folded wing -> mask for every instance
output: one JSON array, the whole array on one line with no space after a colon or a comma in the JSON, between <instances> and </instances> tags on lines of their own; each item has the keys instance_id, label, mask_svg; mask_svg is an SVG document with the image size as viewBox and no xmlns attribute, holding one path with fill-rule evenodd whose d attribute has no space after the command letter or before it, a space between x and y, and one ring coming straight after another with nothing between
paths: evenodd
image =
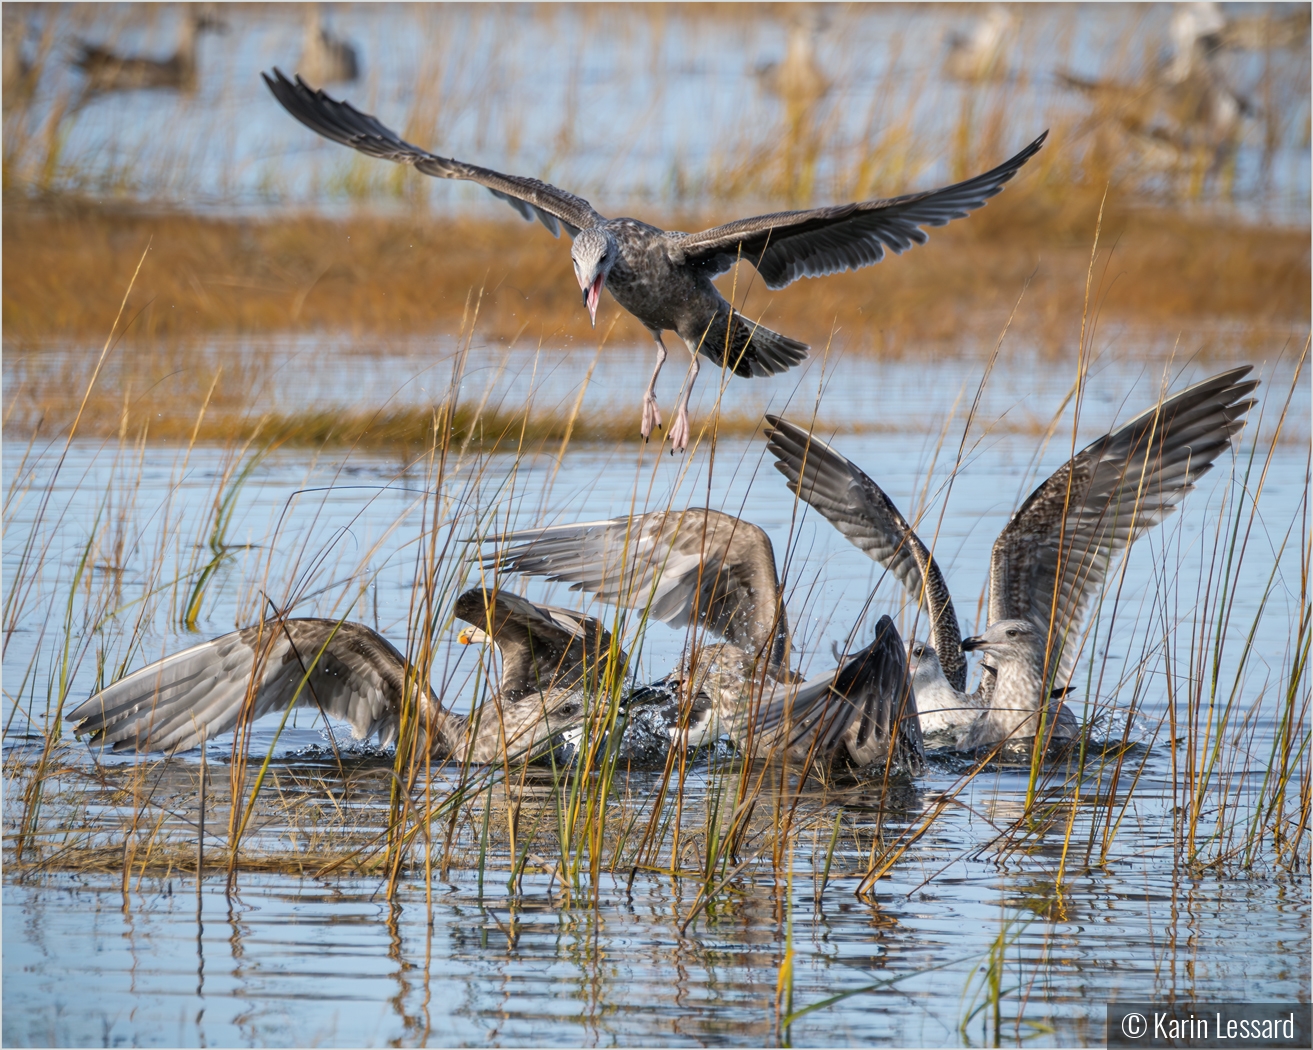
<instances>
[{"instance_id":1,"label":"folded wing","mask_svg":"<svg viewBox=\"0 0 1313 1050\"><path fill-rule=\"evenodd\" d=\"M613 644L612 636L597 619L553 606L536 605L519 596L503 591L488 592L474 587L457 597L453 611L457 617L484 630L498 646L502 663L500 699L512 703L554 688L586 687L592 690L609 681L608 668L615 667L622 674L628 659L623 650Z\"/></svg>"},{"instance_id":2,"label":"folded wing","mask_svg":"<svg viewBox=\"0 0 1313 1050\"><path fill-rule=\"evenodd\" d=\"M783 729L790 752L828 760L843 753L858 768L885 762L907 769L918 769L924 756L923 740L902 641L890 617L881 616L873 642L847 658L839 668L797 686L779 685L761 704L753 720L753 732L767 739Z\"/></svg>"}]
</instances>

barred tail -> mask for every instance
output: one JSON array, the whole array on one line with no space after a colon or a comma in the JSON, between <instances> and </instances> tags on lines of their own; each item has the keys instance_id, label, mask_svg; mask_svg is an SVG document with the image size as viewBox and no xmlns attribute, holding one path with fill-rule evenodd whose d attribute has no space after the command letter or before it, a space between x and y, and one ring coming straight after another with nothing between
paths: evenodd
<instances>
[{"instance_id":1,"label":"barred tail","mask_svg":"<svg viewBox=\"0 0 1313 1050\"><path fill-rule=\"evenodd\" d=\"M704 355L730 369L736 375L746 377L773 375L793 367L807 358L809 348L806 344L775 332L733 310L728 317L723 309L714 318L703 337L700 349Z\"/></svg>"}]
</instances>

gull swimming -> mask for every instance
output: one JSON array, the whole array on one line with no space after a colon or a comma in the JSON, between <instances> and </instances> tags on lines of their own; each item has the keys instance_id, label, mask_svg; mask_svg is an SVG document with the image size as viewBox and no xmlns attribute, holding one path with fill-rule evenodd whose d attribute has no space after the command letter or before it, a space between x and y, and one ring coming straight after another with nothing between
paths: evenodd
<instances>
[{"instance_id":1,"label":"gull swimming","mask_svg":"<svg viewBox=\"0 0 1313 1050\"><path fill-rule=\"evenodd\" d=\"M490 703L466 717L444 709L430 685L419 686L417 669L383 636L361 623L319 618L271 620L214 639L160 660L110 685L79 705L68 717L93 745L112 745L114 750L178 752L191 749L239 724L290 708L309 708L349 723L357 741L376 737L383 747L398 741L405 711L418 712L417 731L428 739L432 756L479 763L538 756L582 719L584 696L604 683L612 660L622 667L626 658L598 621L567 610L538 605L506 592L485 592L476 588L459 595L453 608L454 615L476 626L463 630L459 639L467 644L491 639L501 653L502 674Z\"/></svg>"},{"instance_id":2,"label":"gull swimming","mask_svg":"<svg viewBox=\"0 0 1313 1050\"><path fill-rule=\"evenodd\" d=\"M717 290L712 279L730 270L740 260L753 264L769 290L781 289L796 280L858 269L881 261L887 250L898 254L929 239L923 227L940 227L977 209L997 193L1043 145L1047 131L999 167L952 186L898 197L745 218L697 233L667 231L632 218L606 219L584 199L536 179L505 174L434 154L406 142L375 118L275 69L263 78L276 99L292 116L322 136L370 156L410 165L427 176L474 181L511 205L527 220L538 219L556 237L562 227L574 239L570 256L593 325L603 287L644 325L657 343L657 363L645 392L640 433L646 439L661 422L654 389L667 353L661 335L672 330L691 353L690 369L670 432L672 452L685 449L689 436L688 405L701 354L740 377L768 376L793 368L807 357L808 346L743 317Z\"/></svg>"},{"instance_id":3,"label":"gull swimming","mask_svg":"<svg viewBox=\"0 0 1313 1050\"><path fill-rule=\"evenodd\" d=\"M969 749L1034 736L1042 718L1047 736L1075 736L1079 725L1065 704L1053 704L1069 687L1082 641L1081 626L1106 577L1113 558L1168 515L1231 445L1254 401L1248 397L1258 385L1244 365L1199 382L1168 398L1078 452L1029 495L994 542L990 563L987 629L979 636L963 640L946 582L931 552L878 485L854 464L796 424L768 415L768 442L791 491L817 510L856 546L886 568L928 612L932 645L912 643L913 678L922 725L949 731L957 746ZM978 689L965 693L965 652L979 651L987 658Z\"/></svg>"},{"instance_id":4,"label":"gull swimming","mask_svg":"<svg viewBox=\"0 0 1313 1050\"><path fill-rule=\"evenodd\" d=\"M694 645L664 684L673 691L666 724L672 740L691 747L727 735L736 746L760 754L785 751L792 760L866 767L886 763L909 769L919 768L924 752L903 646L891 619L882 618L870 645L844 656L839 667L807 680L789 670L790 637L771 541L760 527L716 510L691 508L567 525L519 530L498 538L502 546L485 560L485 567L562 582L610 604L643 611L647 618L676 627L692 625L725 641L707 646Z\"/></svg>"}]
</instances>

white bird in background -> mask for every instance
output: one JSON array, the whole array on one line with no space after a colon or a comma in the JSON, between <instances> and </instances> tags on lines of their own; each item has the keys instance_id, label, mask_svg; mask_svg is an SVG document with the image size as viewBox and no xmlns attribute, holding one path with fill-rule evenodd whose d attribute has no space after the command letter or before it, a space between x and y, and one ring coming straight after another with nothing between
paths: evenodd
<instances>
[{"instance_id":1,"label":"white bird in background","mask_svg":"<svg viewBox=\"0 0 1313 1050\"><path fill-rule=\"evenodd\" d=\"M948 37L949 52L945 61L945 69L950 77L968 83L1006 79L1009 73L1007 58L1018 28L1019 20L1010 10L998 5L991 5L986 14L975 20L968 34L951 32Z\"/></svg>"}]
</instances>

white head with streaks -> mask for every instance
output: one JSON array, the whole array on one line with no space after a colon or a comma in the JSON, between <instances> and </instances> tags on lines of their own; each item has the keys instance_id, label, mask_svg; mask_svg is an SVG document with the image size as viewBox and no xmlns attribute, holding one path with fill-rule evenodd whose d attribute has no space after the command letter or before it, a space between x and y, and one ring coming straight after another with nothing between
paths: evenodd
<instances>
[{"instance_id":1,"label":"white head with streaks","mask_svg":"<svg viewBox=\"0 0 1313 1050\"><path fill-rule=\"evenodd\" d=\"M908 666L914 689L923 689L948 682L942 670L936 650L927 643L913 639L908 645Z\"/></svg>"},{"instance_id":2,"label":"white head with streaks","mask_svg":"<svg viewBox=\"0 0 1313 1050\"><path fill-rule=\"evenodd\" d=\"M583 292L583 301L589 312L591 322L595 326L597 308L602 288L619 255L619 246L613 234L608 230L596 227L582 229L574 240L571 251L576 277Z\"/></svg>"}]
</instances>

